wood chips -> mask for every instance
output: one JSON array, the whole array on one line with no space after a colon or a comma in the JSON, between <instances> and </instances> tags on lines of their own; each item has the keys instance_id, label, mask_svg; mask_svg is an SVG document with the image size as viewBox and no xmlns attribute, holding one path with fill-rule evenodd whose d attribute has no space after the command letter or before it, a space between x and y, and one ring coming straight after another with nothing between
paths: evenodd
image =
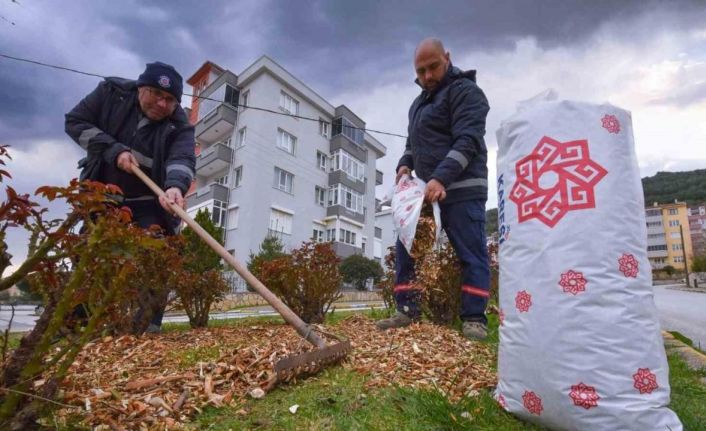
<instances>
[{"instance_id":1,"label":"wood chips","mask_svg":"<svg viewBox=\"0 0 706 431\"><path fill-rule=\"evenodd\" d=\"M284 356L313 350L290 326L265 324L254 326L223 327L140 337L125 336L117 338L107 337L86 346L73 365L63 386L63 402L81 408L59 410L59 417L80 414L85 424L111 430L134 429L178 429L206 406L237 406L249 397L259 398L276 385L273 364ZM329 329L350 339L354 349L342 366L368 376L367 387L375 388L393 385L437 388L453 401L466 394L475 395L479 389L496 385L496 376L491 367L496 357L486 344L467 341L458 332L428 323L415 324L409 327L381 332L376 329L371 319L356 314Z\"/></svg>"}]
</instances>

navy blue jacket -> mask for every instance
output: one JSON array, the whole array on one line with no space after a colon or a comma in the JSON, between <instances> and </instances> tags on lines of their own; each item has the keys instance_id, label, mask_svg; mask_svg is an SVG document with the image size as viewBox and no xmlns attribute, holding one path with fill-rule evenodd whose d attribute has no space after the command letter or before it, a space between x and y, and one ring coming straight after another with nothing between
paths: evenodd
<instances>
[{"instance_id":1,"label":"navy blue jacket","mask_svg":"<svg viewBox=\"0 0 706 431\"><path fill-rule=\"evenodd\" d=\"M117 154L130 149L145 172L164 190L175 186L185 195L193 180L195 167L194 130L181 106L177 106L173 115L159 122L150 121L143 115L139 106L136 81L117 78L107 78L98 85L96 89L82 100L65 117L65 132L87 152L87 157L79 163L83 170L81 178L116 183L124 188L125 197L153 194L137 177L119 170L116 164Z\"/></svg>"},{"instance_id":2,"label":"navy blue jacket","mask_svg":"<svg viewBox=\"0 0 706 431\"><path fill-rule=\"evenodd\" d=\"M408 136L404 153L397 166L406 166L414 170L417 176L427 182L434 178L446 187L447 195L442 204L446 204L475 199L487 200L488 187L487 150L484 140L486 117L490 107L483 92L475 83L475 70L464 72L450 64L448 71L435 90L431 93L423 90L410 107L409 116Z\"/></svg>"}]
</instances>

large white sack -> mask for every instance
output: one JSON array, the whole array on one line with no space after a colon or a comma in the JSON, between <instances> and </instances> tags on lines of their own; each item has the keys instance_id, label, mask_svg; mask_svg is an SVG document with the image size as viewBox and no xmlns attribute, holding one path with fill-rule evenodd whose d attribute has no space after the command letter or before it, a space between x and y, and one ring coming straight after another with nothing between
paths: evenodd
<instances>
[{"instance_id":1,"label":"large white sack","mask_svg":"<svg viewBox=\"0 0 706 431\"><path fill-rule=\"evenodd\" d=\"M630 113L614 106L555 100L549 92L521 105L517 113L503 122L497 134L499 147L497 163L500 242L499 252L501 325L496 399L509 411L526 420L561 430L679 430L683 428L675 413L667 408L670 394L667 363L651 286L651 270L647 255L643 194L634 146Z\"/></svg>"}]
</instances>

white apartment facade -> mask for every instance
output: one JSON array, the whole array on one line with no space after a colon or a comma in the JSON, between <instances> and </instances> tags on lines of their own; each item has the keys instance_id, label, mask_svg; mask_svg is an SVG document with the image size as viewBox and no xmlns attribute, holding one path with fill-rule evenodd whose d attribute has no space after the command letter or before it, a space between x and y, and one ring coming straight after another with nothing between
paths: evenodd
<instances>
[{"instance_id":1,"label":"white apartment facade","mask_svg":"<svg viewBox=\"0 0 706 431\"><path fill-rule=\"evenodd\" d=\"M268 57L263 56L238 75L207 61L187 82L194 87L194 94L218 100L195 99L191 109L198 148L195 185L187 198L187 211L193 215L201 208L209 208L217 224L225 229L225 246L240 262L246 262L251 252L256 252L266 235L277 235L289 250L308 240L332 241L338 256L345 257L355 253L372 258L375 233L375 187L382 183L382 173L376 170L376 161L385 155L386 149L381 143L364 131L366 123L344 105L335 107ZM293 117L289 114L316 119L316 121Z\"/></svg>"}]
</instances>

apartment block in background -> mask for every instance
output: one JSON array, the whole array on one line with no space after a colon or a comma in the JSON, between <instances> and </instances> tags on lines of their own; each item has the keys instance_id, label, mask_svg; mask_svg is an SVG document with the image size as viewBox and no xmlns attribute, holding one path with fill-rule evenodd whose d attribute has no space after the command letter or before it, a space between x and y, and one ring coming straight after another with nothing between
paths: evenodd
<instances>
[{"instance_id":1,"label":"apartment block in background","mask_svg":"<svg viewBox=\"0 0 706 431\"><path fill-rule=\"evenodd\" d=\"M676 201L673 203L660 205L656 203L645 209L647 229L648 256L652 269L661 269L668 265L680 270L685 269L685 255L686 257L686 264L690 265L693 254L691 238L689 228L688 210L685 203Z\"/></svg>"},{"instance_id":2,"label":"apartment block in background","mask_svg":"<svg viewBox=\"0 0 706 431\"><path fill-rule=\"evenodd\" d=\"M288 249L297 248L304 240L332 241L337 254L343 258L356 253L372 258L375 233L375 186L382 184L382 173L376 169L376 161L386 154L386 147L364 130L366 123L345 105L335 107L271 59L264 55L238 75L208 61L186 81L202 99L194 98L191 108L197 143L196 183L193 192L187 196L187 211L193 215L201 208L209 208L215 222L226 230L225 247L244 263L251 252L256 252L266 235L277 235ZM296 118L291 114L312 119Z\"/></svg>"},{"instance_id":3,"label":"apartment block in background","mask_svg":"<svg viewBox=\"0 0 706 431\"><path fill-rule=\"evenodd\" d=\"M688 214L689 228L694 256L695 255L706 255L706 203L702 203L702 204L689 208L687 212Z\"/></svg>"}]
</instances>

